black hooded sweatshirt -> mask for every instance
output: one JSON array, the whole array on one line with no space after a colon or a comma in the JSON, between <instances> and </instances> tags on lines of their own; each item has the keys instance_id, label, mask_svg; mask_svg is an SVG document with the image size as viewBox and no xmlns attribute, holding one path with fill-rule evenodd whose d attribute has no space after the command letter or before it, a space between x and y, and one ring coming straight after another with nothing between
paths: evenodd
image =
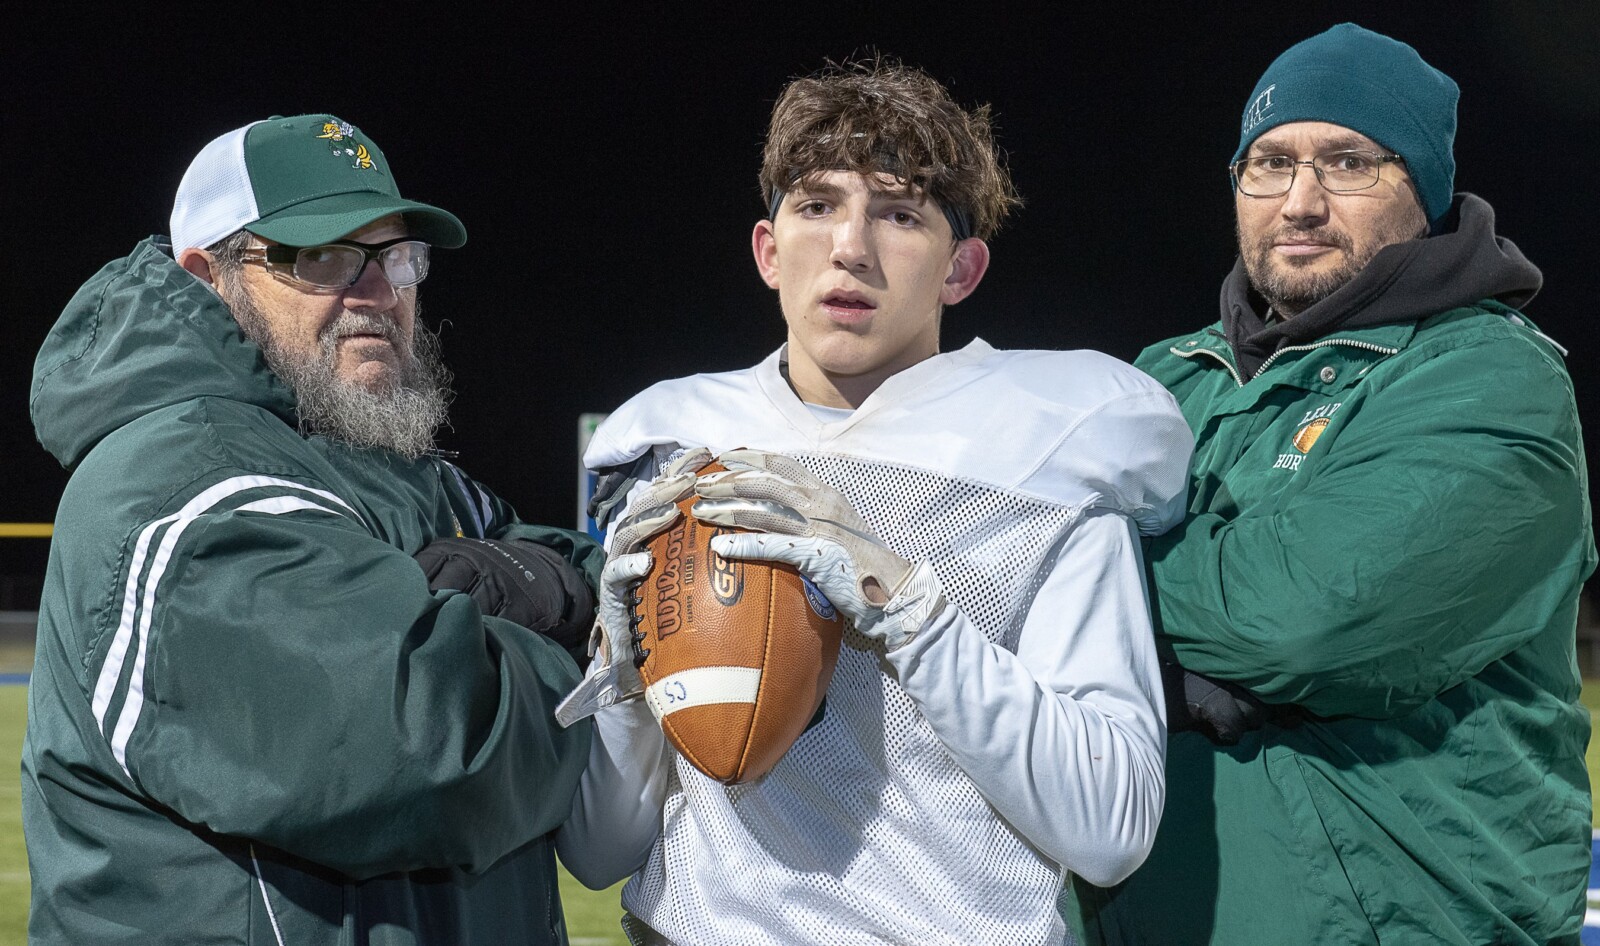
<instances>
[{"instance_id":1,"label":"black hooded sweatshirt","mask_svg":"<svg viewBox=\"0 0 1600 946\"><path fill-rule=\"evenodd\" d=\"M1495 235L1493 209L1486 201L1469 193L1459 193L1431 237L1386 246L1349 282L1296 316L1271 322L1265 321L1266 303L1250 286L1242 260L1237 261L1221 289L1221 315L1225 334L1244 378L1253 377L1265 360L1281 348L1312 342L1337 330L1410 321L1489 298L1519 309L1534 297L1543 282L1541 273L1510 240Z\"/></svg>"}]
</instances>

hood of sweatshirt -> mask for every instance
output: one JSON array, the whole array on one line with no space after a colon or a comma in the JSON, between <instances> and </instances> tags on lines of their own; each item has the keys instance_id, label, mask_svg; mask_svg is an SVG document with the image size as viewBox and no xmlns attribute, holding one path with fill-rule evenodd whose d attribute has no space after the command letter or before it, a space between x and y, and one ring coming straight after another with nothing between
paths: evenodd
<instances>
[{"instance_id":1,"label":"hood of sweatshirt","mask_svg":"<svg viewBox=\"0 0 1600 946\"><path fill-rule=\"evenodd\" d=\"M1221 288L1221 316L1225 334L1245 378L1253 377L1263 362L1282 347L1311 342L1337 330L1416 320L1434 314L1491 298L1518 309L1534 297L1543 282L1541 273L1512 242L1495 234L1493 209L1486 201L1469 193L1460 193L1432 236L1383 247L1356 277L1324 299L1291 318L1267 321L1268 306L1250 285L1242 260L1238 260Z\"/></svg>"}]
</instances>

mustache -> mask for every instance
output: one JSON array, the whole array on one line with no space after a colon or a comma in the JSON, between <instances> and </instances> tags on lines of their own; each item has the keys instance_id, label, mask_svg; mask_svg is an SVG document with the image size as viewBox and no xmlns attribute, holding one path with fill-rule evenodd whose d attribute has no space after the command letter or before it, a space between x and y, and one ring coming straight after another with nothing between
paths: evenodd
<instances>
[{"instance_id":1,"label":"mustache","mask_svg":"<svg viewBox=\"0 0 1600 946\"><path fill-rule=\"evenodd\" d=\"M1266 234L1257 242L1258 249L1263 253L1268 251L1281 239L1286 238L1331 244L1348 254L1354 251L1354 240L1347 234L1331 227L1302 228L1291 226L1283 226Z\"/></svg>"},{"instance_id":2,"label":"mustache","mask_svg":"<svg viewBox=\"0 0 1600 946\"><path fill-rule=\"evenodd\" d=\"M399 327L394 320L371 314L345 310L319 332L320 340L325 344L341 338L356 335L379 335L398 348L401 342Z\"/></svg>"}]
</instances>

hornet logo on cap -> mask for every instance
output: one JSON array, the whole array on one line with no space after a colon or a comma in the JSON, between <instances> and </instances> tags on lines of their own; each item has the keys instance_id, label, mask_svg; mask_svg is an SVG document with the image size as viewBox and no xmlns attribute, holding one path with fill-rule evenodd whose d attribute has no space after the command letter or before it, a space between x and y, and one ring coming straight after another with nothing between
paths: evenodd
<instances>
[{"instance_id":1,"label":"hornet logo on cap","mask_svg":"<svg viewBox=\"0 0 1600 946\"><path fill-rule=\"evenodd\" d=\"M328 139L334 142L332 153L354 158L353 167L357 169L373 169L374 165L367 147L354 140L354 128L347 122L330 122L322 124L322 134L318 135L318 139ZM349 143L342 147L338 144L345 141L349 139Z\"/></svg>"}]
</instances>

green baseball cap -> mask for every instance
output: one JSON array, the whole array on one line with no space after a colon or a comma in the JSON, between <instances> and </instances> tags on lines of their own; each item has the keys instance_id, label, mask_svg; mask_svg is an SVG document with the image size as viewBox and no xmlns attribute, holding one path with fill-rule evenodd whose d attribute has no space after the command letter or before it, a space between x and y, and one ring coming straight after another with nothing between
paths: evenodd
<instances>
[{"instance_id":1,"label":"green baseball cap","mask_svg":"<svg viewBox=\"0 0 1600 946\"><path fill-rule=\"evenodd\" d=\"M332 115L316 114L254 122L213 140L196 156L180 182L170 222L174 250L207 247L243 228L267 239L292 246L311 246L336 240L389 214L403 214L411 235L441 248L456 248L466 243L466 230L454 215L430 205L402 198L383 151L358 128Z\"/></svg>"}]
</instances>

